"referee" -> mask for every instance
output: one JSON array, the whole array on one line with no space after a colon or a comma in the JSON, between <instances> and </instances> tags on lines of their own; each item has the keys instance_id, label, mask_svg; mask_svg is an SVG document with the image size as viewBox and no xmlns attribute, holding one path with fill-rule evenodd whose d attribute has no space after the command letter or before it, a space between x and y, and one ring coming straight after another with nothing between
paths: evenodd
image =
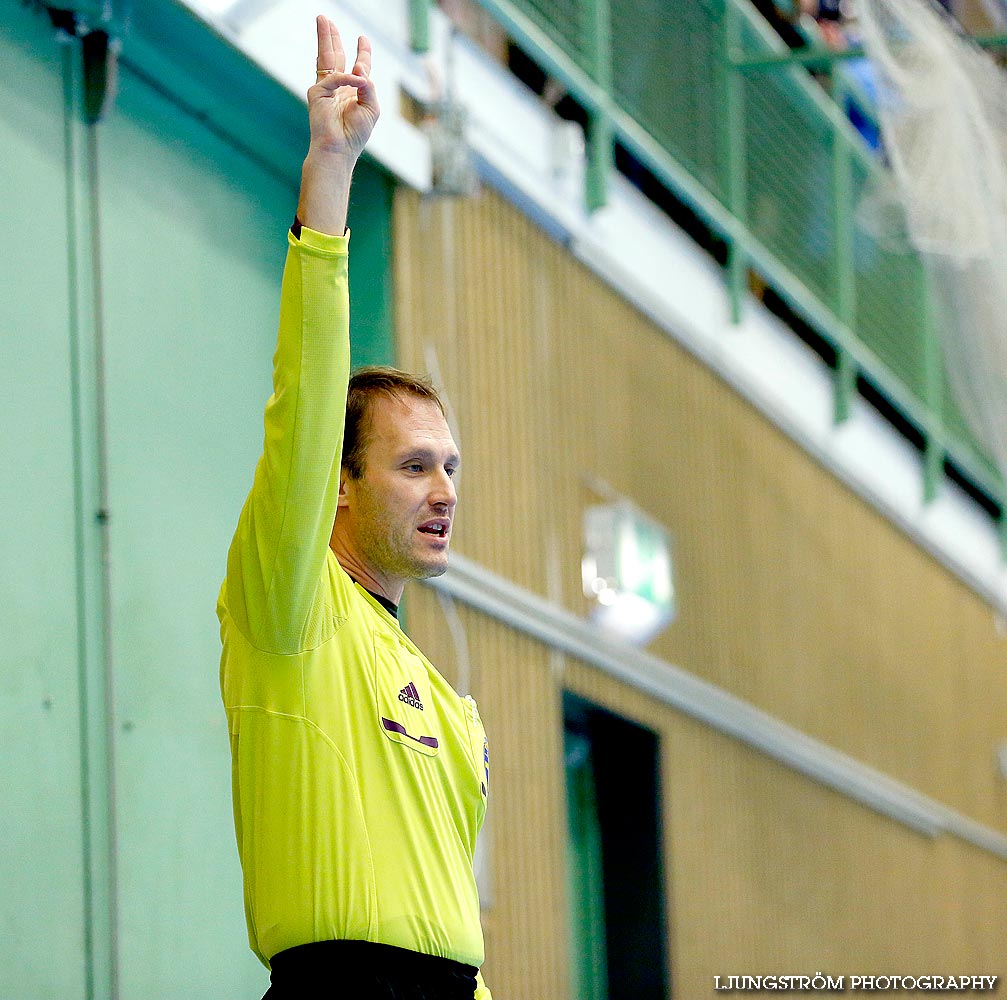
<instances>
[{"instance_id":1,"label":"referee","mask_svg":"<svg viewBox=\"0 0 1007 1000\"><path fill-rule=\"evenodd\" d=\"M361 37L350 73L336 25L319 16L316 84L308 90L310 142L283 278L273 393L266 406L264 448L230 548L217 608L222 639L221 688L229 724L234 814L250 946L271 972L267 1000L490 1000L478 971L485 953L472 863L476 837L485 815L488 772L486 739L475 701L459 697L398 626L397 609L406 580L444 573L455 510L459 456L436 393L428 381L386 367L349 373L346 211L352 172L379 115L368 39Z\"/></svg>"}]
</instances>

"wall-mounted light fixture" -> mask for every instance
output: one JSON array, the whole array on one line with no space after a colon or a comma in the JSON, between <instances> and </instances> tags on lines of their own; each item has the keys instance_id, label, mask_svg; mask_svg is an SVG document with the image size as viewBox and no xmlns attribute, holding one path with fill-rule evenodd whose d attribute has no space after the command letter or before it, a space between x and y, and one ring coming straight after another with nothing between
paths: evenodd
<instances>
[{"instance_id":1,"label":"wall-mounted light fixture","mask_svg":"<svg viewBox=\"0 0 1007 1000\"><path fill-rule=\"evenodd\" d=\"M640 511L628 501L622 500L610 504L587 507L584 518L585 542L582 570L584 593L592 603L591 620L635 644L644 645L675 619L675 603L670 538L663 526Z\"/></svg>"}]
</instances>

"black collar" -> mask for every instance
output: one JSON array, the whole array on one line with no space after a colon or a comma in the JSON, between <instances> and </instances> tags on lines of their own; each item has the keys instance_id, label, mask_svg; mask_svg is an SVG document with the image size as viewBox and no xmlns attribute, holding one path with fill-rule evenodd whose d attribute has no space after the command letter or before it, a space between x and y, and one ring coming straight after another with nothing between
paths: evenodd
<instances>
[{"instance_id":1,"label":"black collar","mask_svg":"<svg viewBox=\"0 0 1007 1000\"><path fill-rule=\"evenodd\" d=\"M368 590L367 592L393 616L398 621L398 606L385 597Z\"/></svg>"},{"instance_id":2,"label":"black collar","mask_svg":"<svg viewBox=\"0 0 1007 1000\"><path fill-rule=\"evenodd\" d=\"M351 577L352 581L363 589L380 604L398 621L398 606L382 595L376 593L365 588L357 581Z\"/></svg>"}]
</instances>

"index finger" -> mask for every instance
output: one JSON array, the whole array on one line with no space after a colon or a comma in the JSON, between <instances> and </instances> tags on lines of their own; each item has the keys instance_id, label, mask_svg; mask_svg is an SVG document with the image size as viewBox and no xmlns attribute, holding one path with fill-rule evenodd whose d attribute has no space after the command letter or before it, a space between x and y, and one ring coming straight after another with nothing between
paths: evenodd
<instances>
[{"instance_id":1,"label":"index finger","mask_svg":"<svg viewBox=\"0 0 1007 1000\"><path fill-rule=\"evenodd\" d=\"M345 65L345 55L339 33L335 24L323 15L319 15L316 20L318 50L316 65L316 69L320 71L333 72L343 72Z\"/></svg>"}]
</instances>

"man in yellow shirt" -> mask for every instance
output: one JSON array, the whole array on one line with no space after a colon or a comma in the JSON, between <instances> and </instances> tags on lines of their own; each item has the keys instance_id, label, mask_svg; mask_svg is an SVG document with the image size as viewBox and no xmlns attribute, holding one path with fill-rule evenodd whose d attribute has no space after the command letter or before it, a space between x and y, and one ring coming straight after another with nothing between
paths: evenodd
<instances>
[{"instance_id":1,"label":"man in yellow shirt","mask_svg":"<svg viewBox=\"0 0 1007 1000\"><path fill-rule=\"evenodd\" d=\"M456 504L454 481L460 459L437 394L427 381L390 369L367 369L349 378L346 211L352 171L379 115L368 41L362 37L349 74L336 26L319 16L317 82L308 92L311 139L283 279L273 394L266 406L264 449L232 543L218 605L222 644L221 687L230 731L234 811L251 948L271 971L270 1000L337 998L356 1000L490 1000L477 970L484 957L472 861L486 806L489 752L475 701L459 697L397 625L397 607L406 581L444 573Z\"/></svg>"}]
</instances>

